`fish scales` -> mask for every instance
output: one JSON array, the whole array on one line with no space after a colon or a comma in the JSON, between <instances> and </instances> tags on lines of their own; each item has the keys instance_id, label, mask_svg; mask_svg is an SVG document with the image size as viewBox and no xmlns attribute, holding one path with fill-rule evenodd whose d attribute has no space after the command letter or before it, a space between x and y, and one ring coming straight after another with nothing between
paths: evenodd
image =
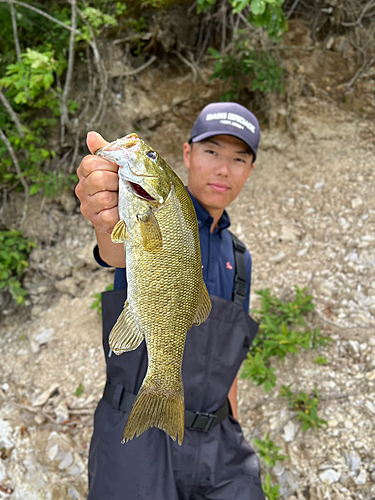
<instances>
[{"instance_id":1,"label":"fish scales","mask_svg":"<svg viewBox=\"0 0 375 500\"><path fill-rule=\"evenodd\" d=\"M112 234L113 241L125 243L128 296L124 309L110 335L110 346L116 354L137 348L144 338L147 346L149 364L145 378L135 401L124 431L123 442L141 434L150 427L158 427L182 444L184 429L184 406L181 370L186 334L193 324L199 324L207 318L212 306L203 280L198 229L195 211L189 195L181 181L160 156L133 133L108 145L95 153L119 165L119 221Z\"/></svg>"}]
</instances>

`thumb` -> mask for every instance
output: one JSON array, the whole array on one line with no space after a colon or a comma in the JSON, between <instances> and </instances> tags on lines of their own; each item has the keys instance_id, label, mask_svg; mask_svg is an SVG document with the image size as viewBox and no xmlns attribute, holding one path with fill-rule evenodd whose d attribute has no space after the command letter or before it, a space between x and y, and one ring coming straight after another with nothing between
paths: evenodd
<instances>
[{"instance_id":1,"label":"thumb","mask_svg":"<svg viewBox=\"0 0 375 500\"><path fill-rule=\"evenodd\" d=\"M107 145L109 143L108 142L104 140L102 136L99 133L92 131L87 134L87 138L86 140L88 148L93 155L98 149L99 149Z\"/></svg>"}]
</instances>

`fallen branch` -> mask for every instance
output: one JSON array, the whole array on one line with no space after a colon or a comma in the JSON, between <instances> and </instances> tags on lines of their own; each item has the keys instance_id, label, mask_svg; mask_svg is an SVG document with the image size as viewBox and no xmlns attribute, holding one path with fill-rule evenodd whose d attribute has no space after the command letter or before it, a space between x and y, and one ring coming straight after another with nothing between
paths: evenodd
<instances>
[{"instance_id":1,"label":"fallen branch","mask_svg":"<svg viewBox=\"0 0 375 500\"><path fill-rule=\"evenodd\" d=\"M13 109L6 97L0 89L0 99L6 109L11 117L15 125L20 136L20 137L25 138L25 135L22 129L22 126L15 111Z\"/></svg>"},{"instance_id":2,"label":"fallen branch","mask_svg":"<svg viewBox=\"0 0 375 500\"><path fill-rule=\"evenodd\" d=\"M29 193L29 188L22 173L17 157L11 144L7 137L0 127L0 137L5 144L11 157L17 173L18 177L22 184L24 188L25 195L25 199L23 213L20 222L20 226L21 228L26 217L28 205Z\"/></svg>"},{"instance_id":3,"label":"fallen branch","mask_svg":"<svg viewBox=\"0 0 375 500\"><path fill-rule=\"evenodd\" d=\"M74 415L92 415L95 411L95 407L93 408L81 408L83 409L75 408L68 408L68 410L69 414Z\"/></svg>"}]
</instances>

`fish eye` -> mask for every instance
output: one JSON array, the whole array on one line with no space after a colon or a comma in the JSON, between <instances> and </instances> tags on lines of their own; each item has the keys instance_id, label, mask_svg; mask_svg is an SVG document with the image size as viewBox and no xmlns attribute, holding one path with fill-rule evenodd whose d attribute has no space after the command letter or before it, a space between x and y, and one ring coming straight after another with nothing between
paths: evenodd
<instances>
[{"instance_id":1,"label":"fish eye","mask_svg":"<svg viewBox=\"0 0 375 500\"><path fill-rule=\"evenodd\" d=\"M157 153L154 151L150 151L145 154L151 159L154 160L158 159L157 158Z\"/></svg>"}]
</instances>

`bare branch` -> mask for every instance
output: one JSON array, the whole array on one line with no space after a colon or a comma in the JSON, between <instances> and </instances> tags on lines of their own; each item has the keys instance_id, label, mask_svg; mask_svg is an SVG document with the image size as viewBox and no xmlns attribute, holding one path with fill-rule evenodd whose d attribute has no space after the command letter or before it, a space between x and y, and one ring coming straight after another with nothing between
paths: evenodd
<instances>
[{"instance_id":1,"label":"bare branch","mask_svg":"<svg viewBox=\"0 0 375 500\"><path fill-rule=\"evenodd\" d=\"M286 17L287 21L290 18L298 4L300 0L295 0L293 4L287 14Z\"/></svg>"},{"instance_id":2,"label":"bare branch","mask_svg":"<svg viewBox=\"0 0 375 500\"><path fill-rule=\"evenodd\" d=\"M7 190L5 186L3 186L3 200L2 205L0 209L0 222L2 221L2 217L4 210L6 206L7 200Z\"/></svg>"},{"instance_id":3,"label":"bare branch","mask_svg":"<svg viewBox=\"0 0 375 500\"><path fill-rule=\"evenodd\" d=\"M221 52L224 52L226 45L226 29L227 31L226 22L227 13L226 4L226 0L223 0L221 8L222 12L222 27L221 46Z\"/></svg>"},{"instance_id":4,"label":"bare branch","mask_svg":"<svg viewBox=\"0 0 375 500\"><path fill-rule=\"evenodd\" d=\"M122 73L121 76L131 76L136 74L140 72L153 63L157 58L154 54L148 61L138 68L135 69L128 72Z\"/></svg>"},{"instance_id":5,"label":"bare branch","mask_svg":"<svg viewBox=\"0 0 375 500\"><path fill-rule=\"evenodd\" d=\"M61 125L61 145L64 146L65 138L65 125L69 122L68 109L68 97L71 83L73 75L74 59L75 53L75 34L73 30L75 30L77 25L76 4L76 0L71 0L71 24L72 30L70 33L70 41L69 48L68 65L65 82L64 89L62 97L61 106L61 115L60 119Z\"/></svg>"},{"instance_id":6,"label":"bare branch","mask_svg":"<svg viewBox=\"0 0 375 500\"><path fill-rule=\"evenodd\" d=\"M89 31L92 38L92 42L89 42L94 54L94 62L97 68L100 80L100 90L99 94L98 103L94 114L91 119L87 121L86 125L87 129L91 129L94 122L96 125L100 124L100 120L97 124L98 117L102 116L102 112L104 107L106 90L107 90L108 76L106 69L100 55L96 42L95 38L95 34L91 26L87 21L78 7L77 6L77 11L82 20L87 26Z\"/></svg>"},{"instance_id":7,"label":"bare branch","mask_svg":"<svg viewBox=\"0 0 375 500\"><path fill-rule=\"evenodd\" d=\"M25 180L20 167L17 157L11 144L9 140L1 128L0 129L0 138L2 139L6 146L14 164L18 176L24 188L25 194L25 200L23 212L20 223L21 228L26 217L28 205L29 193L29 189L28 185Z\"/></svg>"},{"instance_id":8,"label":"bare branch","mask_svg":"<svg viewBox=\"0 0 375 500\"><path fill-rule=\"evenodd\" d=\"M21 59L21 53L18 36L17 23L15 9L14 5L11 1L10 6L10 8L12 23L15 46L16 51L17 59L20 63Z\"/></svg>"},{"instance_id":9,"label":"bare branch","mask_svg":"<svg viewBox=\"0 0 375 500\"><path fill-rule=\"evenodd\" d=\"M0 89L0 99L2 103L8 112L12 119L15 125L20 136L20 137L24 138L26 136L25 135L22 129L22 125L19 120L17 115L8 101L6 97Z\"/></svg>"},{"instance_id":10,"label":"bare branch","mask_svg":"<svg viewBox=\"0 0 375 500\"><path fill-rule=\"evenodd\" d=\"M196 82L197 78L197 72L198 74L197 68L193 61L190 61L186 58L179 52L175 50L171 51L185 64L192 70L193 76L193 82Z\"/></svg>"},{"instance_id":11,"label":"bare branch","mask_svg":"<svg viewBox=\"0 0 375 500\"><path fill-rule=\"evenodd\" d=\"M82 33L78 30L73 28L43 11L29 4L16 0L0 0L0 3L4 3L13 4L19 5L35 12L55 23L70 31L72 31L78 35L82 35Z\"/></svg>"},{"instance_id":12,"label":"bare branch","mask_svg":"<svg viewBox=\"0 0 375 500\"><path fill-rule=\"evenodd\" d=\"M363 65L360 67L350 81L345 84L348 88L352 87L355 82L361 74L367 70L369 68L370 68L375 61L375 57L368 62L364 61Z\"/></svg>"},{"instance_id":13,"label":"bare branch","mask_svg":"<svg viewBox=\"0 0 375 500\"><path fill-rule=\"evenodd\" d=\"M347 23L346 22L342 22L341 25L347 27L354 26L358 26L361 22L363 18L368 10L375 6L375 1L374 1L367 3L364 7L362 11L358 17L356 21Z\"/></svg>"}]
</instances>

